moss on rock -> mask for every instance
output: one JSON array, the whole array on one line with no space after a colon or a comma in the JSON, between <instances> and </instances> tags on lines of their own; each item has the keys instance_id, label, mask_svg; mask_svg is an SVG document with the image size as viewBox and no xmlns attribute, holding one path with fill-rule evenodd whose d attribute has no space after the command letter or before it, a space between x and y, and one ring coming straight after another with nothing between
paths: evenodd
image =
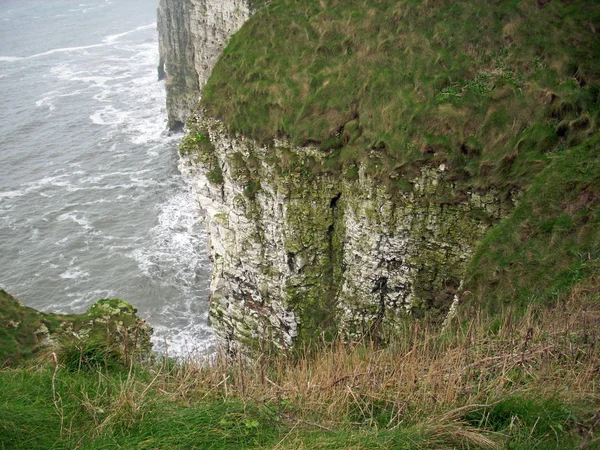
<instances>
[{"instance_id":1,"label":"moss on rock","mask_svg":"<svg viewBox=\"0 0 600 450\"><path fill-rule=\"evenodd\" d=\"M137 315L137 310L128 302L118 299L102 299L93 304L86 313L66 315L42 312L26 306L13 296L0 288L0 368L18 364L24 360L53 350L58 353L71 351L88 347L99 347L110 349L113 359L124 363L133 358L148 358L152 347L150 339L153 329Z\"/></svg>"}]
</instances>

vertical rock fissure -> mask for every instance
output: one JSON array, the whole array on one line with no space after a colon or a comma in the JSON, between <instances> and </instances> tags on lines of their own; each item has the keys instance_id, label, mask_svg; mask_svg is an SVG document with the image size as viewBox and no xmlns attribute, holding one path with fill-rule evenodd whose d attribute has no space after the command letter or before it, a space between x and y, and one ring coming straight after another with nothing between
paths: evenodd
<instances>
[{"instance_id":1,"label":"vertical rock fissure","mask_svg":"<svg viewBox=\"0 0 600 450\"><path fill-rule=\"evenodd\" d=\"M369 334L374 334L380 326L385 316L386 306L386 298L388 291L388 277L380 277L376 282L374 287L372 293L379 293L379 309L376 316L374 321L369 328Z\"/></svg>"},{"instance_id":2,"label":"vertical rock fissure","mask_svg":"<svg viewBox=\"0 0 600 450\"><path fill-rule=\"evenodd\" d=\"M338 204L342 194L340 192L330 200L331 217L331 223L328 228L327 236L328 248L328 267L327 278L328 286L326 303L332 305L337 297L338 289L336 277L337 266L343 261L343 258L339 258L338 252L340 251L336 242L336 227L338 226L339 218Z\"/></svg>"},{"instance_id":3,"label":"vertical rock fissure","mask_svg":"<svg viewBox=\"0 0 600 450\"><path fill-rule=\"evenodd\" d=\"M295 273L295 262L296 254L292 252L287 252L287 262L288 268L291 273Z\"/></svg>"}]
</instances>

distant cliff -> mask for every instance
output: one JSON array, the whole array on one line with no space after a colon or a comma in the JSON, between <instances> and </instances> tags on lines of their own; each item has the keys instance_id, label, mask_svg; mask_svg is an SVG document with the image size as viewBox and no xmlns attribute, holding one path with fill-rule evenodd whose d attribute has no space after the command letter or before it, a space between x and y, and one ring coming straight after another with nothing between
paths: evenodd
<instances>
[{"instance_id":1,"label":"distant cliff","mask_svg":"<svg viewBox=\"0 0 600 450\"><path fill-rule=\"evenodd\" d=\"M197 104L201 88L206 82L228 38L241 27L250 15L251 0L161 0L157 14L157 24L159 32L159 77L166 77L168 121L170 129L181 127Z\"/></svg>"}]
</instances>

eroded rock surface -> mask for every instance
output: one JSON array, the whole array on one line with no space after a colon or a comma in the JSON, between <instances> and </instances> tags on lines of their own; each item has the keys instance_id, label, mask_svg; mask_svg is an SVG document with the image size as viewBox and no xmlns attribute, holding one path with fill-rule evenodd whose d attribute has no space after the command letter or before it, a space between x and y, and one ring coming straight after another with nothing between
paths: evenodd
<instances>
[{"instance_id":1,"label":"eroded rock surface","mask_svg":"<svg viewBox=\"0 0 600 450\"><path fill-rule=\"evenodd\" d=\"M296 147L283 140L272 146L264 146L242 136L230 136L219 121L198 114L190 123L190 135L182 142L180 170L194 181L199 206L205 211L213 262L210 315L217 335L226 343L253 347L268 342L282 348L290 347L297 339L311 338L330 327L350 335L359 335L380 326L391 327L407 313L420 314L425 311L444 312L449 308L475 246L492 224L502 216L501 203L493 193L458 192L447 178L444 165L422 168L419 175L407 181L405 191L392 194L361 167L357 167L355 177L315 170L326 159L327 154L313 147Z\"/></svg>"}]
</instances>

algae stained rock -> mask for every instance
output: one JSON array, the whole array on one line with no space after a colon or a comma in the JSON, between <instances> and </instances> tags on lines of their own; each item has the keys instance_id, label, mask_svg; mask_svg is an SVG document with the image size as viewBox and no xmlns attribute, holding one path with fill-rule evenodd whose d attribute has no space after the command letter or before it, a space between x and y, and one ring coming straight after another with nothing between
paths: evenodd
<instances>
[{"instance_id":1,"label":"algae stained rock","mask_svg":"<svg viewBox=\"0 0 600 450\"><path fill-rule=\"evenodd\" d=\"M322 333L343 332L347 335L360 335L382 326L388 329L408 313L420 315L426 311L445 312L449 307L477 243L502 214L501 203L493 192L482 193L473 191L459 194L447 178L444 165L423 167L419 175L409 180L411 189L393 196L360 166L356 180L318 169L326 155L315 147L297 147L283 140L267 146L242 136L229 135L222 123L199 112L188 124L191 132L184 142L180 170L194 181L199 204L205 212L213 261L210 314L215 332L227 346L251 348L269 343L281 348L290 348L295 342L313 339ZM222 178L216 182L206 175L218 166ZM194 142L204 142L194 150Z\"/></svg>"}]
</instances>

